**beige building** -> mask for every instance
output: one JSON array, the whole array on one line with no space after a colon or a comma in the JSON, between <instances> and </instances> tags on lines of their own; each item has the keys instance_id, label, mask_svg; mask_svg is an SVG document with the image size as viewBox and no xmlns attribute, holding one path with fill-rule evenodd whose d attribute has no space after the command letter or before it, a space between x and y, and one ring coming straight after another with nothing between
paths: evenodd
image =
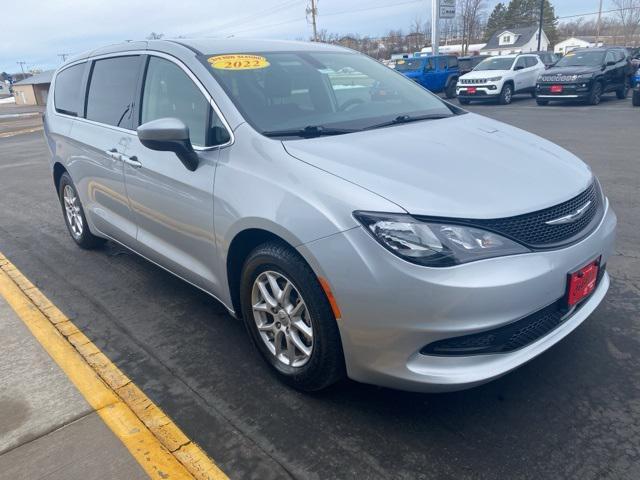
<instances>
[{"instance_id":1,"label":"beige building","mask_svg":"<svg viewBox=\"0 0 640 480\"><path fill-rule=\"evenodd\" d=\"M34 75L18 82L13 85L14 96L16 100L16 104L25 105L46 105L49 89L54 71L52 70Z\"/></svg>"}]
</instances>

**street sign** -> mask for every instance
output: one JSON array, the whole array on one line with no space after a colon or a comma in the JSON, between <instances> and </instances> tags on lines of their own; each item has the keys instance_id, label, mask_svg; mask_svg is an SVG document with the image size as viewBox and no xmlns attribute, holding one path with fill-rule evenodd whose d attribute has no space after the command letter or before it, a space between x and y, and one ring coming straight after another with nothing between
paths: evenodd
<instances>
[{"instance_id":1,"label":"street sign","mask_svg":"<svg viewBox=\"0 0 640 480\"><path fill-rule=\"evenodd\" d=\"M441 6L440 8L440 12L439 17L442 19L451 19L455 17L456 10L455 7L451 7Z\"/></svg>"},{"instance_id":2,"label":"street sign","mask_svg":"<svg viewBox=\"0 0 640 480\"><path fill-rule=\"evenodd\" d=\"M439 5L439 18L444 19L451 19L455 17L456 9L456 0L440 0ZM431 0L434 1L436 0Z\"/></svg>"}]
</instances>

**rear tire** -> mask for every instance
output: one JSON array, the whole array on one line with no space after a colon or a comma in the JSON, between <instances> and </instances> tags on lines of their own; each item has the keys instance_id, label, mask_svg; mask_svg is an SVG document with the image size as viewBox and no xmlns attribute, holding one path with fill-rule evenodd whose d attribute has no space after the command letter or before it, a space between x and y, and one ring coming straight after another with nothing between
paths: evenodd
<instances>
[{"instance_id":1,"label":"rear tire","mask_svg":"<svg viewBox=\"0 0 640 480\"><path fill-rule=\"evenodd\" d=\"M512 102L513 94L513 88L511 84L507 83L503 87L501 92L499 96L499 104L503 105L507 105L511 103Z\"/></svg>"},{"instance_id":2,"label":"rear tire","mask_svg":"<svg viewBox=\"0 0 640 480\"><path fill-rule=\"evenodd\" d=\"M457 80L455 81L451 81L445 90L445 95L447 99L452 99L456 97L456 94Z\"/></svg>"},{"instance_id":3,"label":"rear tire","mask_svg":"<svg viewBox=\"0 0 640 480\"><path fill-rule=\"evenodd\" d=\"M603 91L602 83L600 82L596 82L592 88L589 96L588 103L590 105L594 106L598 105L601 101L601 99Z\"/></svg>"},{"instance_id":4,"label":"rear tire","mask_svg":"<svg viewBox=\"0 0 640 480\"><path fill-rule=\"evenodd\" d=\"M633 94L632 101L633 106L638 107L640 106L640 90L634 90Z\"/></svg>"},{"instance_id":5,"label":"rear tire","mask_svg":"<svg viewBox=\"0 0 640 480\"><path fill-rule=\"evenodd\" d=\"M618 99L623 100L627 98L629 89L629 85L625 82L625 83L624 87L622 87L616 90L616 95Z\"/></svg>"},{"instance_id":6,"label":"rear tire","mask_svg":"<svg viewBox=\"0 0 640 480\"><path fill-rule=\"evenodd\" d=\"M106 240L93 235L90 231L82 205L75 186L69 174L65 171L60 178L58 194L67 228L72 238L78 246L84 249L94 249L104 244Z\"/></svg>"},{"instance_id":7,"label":"rear tire","mask_svg":"<svg viewBox=\"0 0 640 480\"><path fill-rule=\"evenodd\" d=\"M243 319L255 346L280 380L299 390L308 392L321 390L345 377L344 357L338 327L330 304L315 274L296 251L279 242L268 242L253 250L246 260L242 269L240 290ZM277 293L286 291L290 283L289 293ZM291 351L289 345L295 345ZM296 312L294 316L287 313Z\"/></svg>"}]
</instances>

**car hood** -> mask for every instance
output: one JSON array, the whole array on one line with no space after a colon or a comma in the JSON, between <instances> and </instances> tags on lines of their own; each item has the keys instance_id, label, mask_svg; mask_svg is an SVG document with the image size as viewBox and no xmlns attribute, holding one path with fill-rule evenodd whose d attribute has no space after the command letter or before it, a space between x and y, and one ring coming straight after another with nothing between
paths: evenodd
<instances>
[{"instance_id":1,"label":"car hood","mask_svg":"<svg viewBox=\"0 0 640 480\"><path fill-rule=\"evenodd\" d=\"M573 67L553 67L543 72L543 76L564 75L572 75L596 73L602 70L598 67L584 66L575 66Z\"/></svg>"},{"instance_id":2,"label":"car hood","mask_svg":"<svg viewBox=\"0 0 640 480\"><path fill-rule=\"evenodd\" d=\"M568 200L587 188L592 180L591 170L574 155L554 144L527 132L478 115L469 113L445 119L419 122L349 134L283 142L285 149L291 156L349 181L388 199L412 214L464 218L499 218L536 211Z\"/></svg>"},{"instance_id":3,"label":"car hood","mask_svg":"<svg viewBox=\"0 0 640 480\"><path fill-rule=\"evenodd\" d=\"M461 78L466 79L481 79L492 78L500 76L504 76L510 73L512 70L484 70L482 71L472 71L462 76Z\"/></svg>"}]
</instances>

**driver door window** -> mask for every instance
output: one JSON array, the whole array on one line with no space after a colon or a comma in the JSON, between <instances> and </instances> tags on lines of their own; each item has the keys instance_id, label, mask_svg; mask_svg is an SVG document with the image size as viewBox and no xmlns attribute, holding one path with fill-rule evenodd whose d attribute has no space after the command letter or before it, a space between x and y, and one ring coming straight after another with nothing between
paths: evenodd
<instances>
[{"instance_id":1,"label":"driver door window","mask_svg":"<svg viewBox=\"0 0 640 480\"><path fill-rule=\"evenodd\" d=\"M614 54L612 51L608 51L605 58L605 63L607 64L610 62L616 62L616 59Z\"/></svg>"},{"instance_id":2,"label":"driver door window","mask_svg":"<svg viewBox=\"0 0 640 480\"><path fill-rule=\"evenodd\" d=\"M161 118L172 117L182 120L189 128L191 144L202 147L224 143L228 140L228 134L218 117L214 113L210 104L200 90L182 69L172 62L161 58L151 56L147 68L140 112L140 124Z\"/></svg>"}]
</instances>

